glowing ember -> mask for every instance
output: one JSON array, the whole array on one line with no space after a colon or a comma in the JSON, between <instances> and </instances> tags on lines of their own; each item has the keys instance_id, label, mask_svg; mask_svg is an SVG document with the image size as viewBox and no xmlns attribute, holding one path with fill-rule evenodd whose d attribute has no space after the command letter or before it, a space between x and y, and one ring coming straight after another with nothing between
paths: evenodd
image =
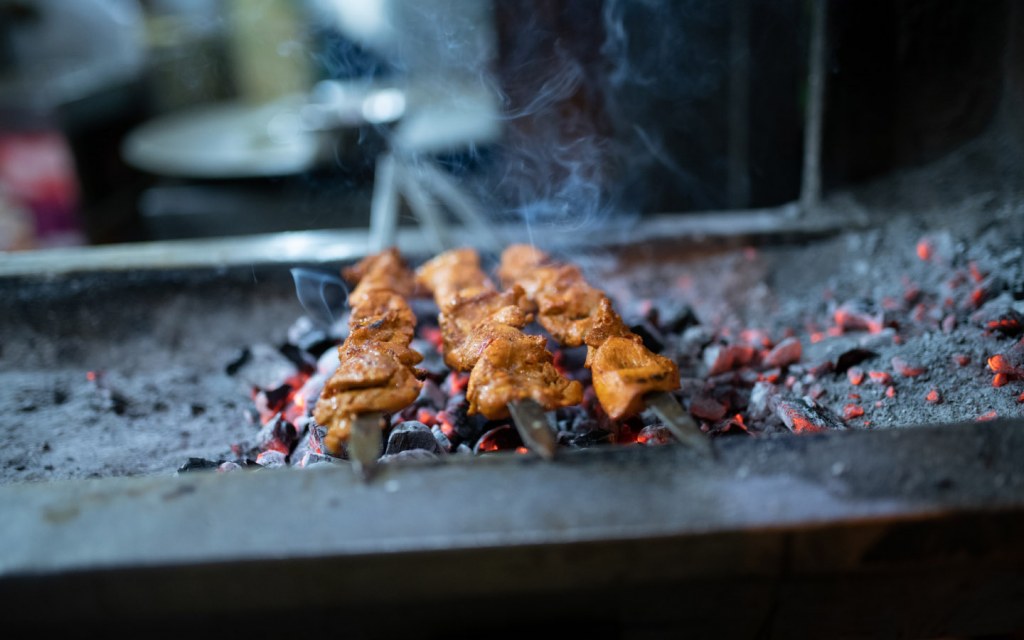
<instances>
[{"instance_id":1,"label":"glowing ember","mask_svg":"<svg viewBox=\"0 0 1024 640\"><path fill-rule=\"evenodd\" d=\"M777 412L781 420L792 432L800 434L805 433L816 433L845 428L837 416L833 415L825 407L802 400L795 401L781 401L777 403Z\"/></svg>"},{"instance_id":2,"label":"glowing ember","mask_svg":"<svg viewBox=\"0 0 1024 640\"><path fill-rule=\"evenodd\" d=\"M678 363L683 386L677 398L711 439L737 433L754 436L784 431L801 434L870 426L866 412L873 407L882 409L871 416L879 426L908 413L896 404L901 401L954 405L939 389L971 384L993 395L992 387L1012 386L1024 377L1024 343L1005 340L1024 333L1024 308L1000 278L988 274L1003 268L951 254L953 245L929 235L915 244L917 257L907 274L858 290L823 289L820 304L791 319L789 328L755 315L757 326L745 326L726 317L702 324L684 300L701 292L692 276L669 277L667 297L659 298L652 289L625 303L631 314L626 324L644 329L642 337ZM469 414L465 396L470 376L449 371L441 356L443 341L433 308L417 309L416 349L424 351L423 392L414 404L386 418L385 437L421 422L418 436L435 438L440 453L523 453L527 451L509 419L491 421ZM288 375L267 376L252 388L260 426L259 451L249 448L252 439L238 447L239 461L275 465L283 453L295 466L330 458L317 443L322 431L308 413L323 381L295 355L287 352ZM675 438L652 412L623 421L610 420L597 402L584 361L586 348L552 349L553 365L566 377L578 379L586 389L580 406L549 413L560 446L576 448L603 443L655 445L675 443ZM1012 395L993 400L979 420L991 419L1005 408L996 402L1024 403L1024 393L1014 387ZM86 378L96 383L101 372L89 371ZM969 366L983 357L987 368ZM983 343L989 349L987 358L980 355Z\"/></svg>"},{"instance_id":3,"label":"glowing ember","mask_svg":"<svg viewBox=\"0 0 1024 640\"><path fill-rule=\"evenodd\" d=\"M802 351L802 347L800 341L791 337L782 341L771 350L764 358L764 364L769 367L784 367L796 363L801 359Z\"/></svg>"},{"instance_id":4,"label":"glowing ember","mask_svg":"<svg viewBox=\"0 0 1024 640\"><path fill-rule=\"evenodd\" d=\"M736 344L732 345L715 345L705 350L705 362L708 367L708 375L713 376L742 367L750 363L754 356L756 350L749 345Z\"/></svg>"},{"instance_id":5,"label":"glowing ember","mask_svg":"<svg viewBox=\"0 0 1024 640\"><path fill-rule=\"evenodd\" d=\"M884 326L882 313L869 311L859 303L847 302L838 308L833 315L835 326L841 332L849 332L866 331L870 333L880 333Z\"/></svg>"},{"instance_id":6,"label":"glowing ember","mask_svg":"<svg viewBox=\"0 0 1024 640\"><path fill-rule=\"evenodd\" d=\"M873 383L881 385L890 385L892 382L892 377L888 372L873 370L868 372L868 376Z\"/></svg>"},{"instance_id":7,"label":"glowing ember","mask_svg":"<svg viewBox=\"0 0 1024 640\"><path fill-rule=\"evenodd\" d=\"M847 377L851 384L858 386L864 381L865 377L865 372L858 367L852 367L847 370Z\"/></svg>"},{"instance_id":8,"label":"glowing ember","mask_svg":"<svg viewBox=\"0 0 1024 640\"><path fill-rule=\"evenodd\" d=\"M919 259L923 261L929 261L933 256L934 249L932 244L929 240L921 239L916 246L916 253Z\"/></svg>"},{"instance_id":9,"label":"glowing ember","mask_svg":"<svg viewBox=\"0 0 1024 640\"><path fill-rule=\"evenodd\" d=\"M915 377L924 373L926 371L923 367L912 365L899 356L891 358L891 363L895 371L906 377Z\"/></svg>"},{"instance_id":10,"label":"glowing ember","mask_svg":"<svg viewBox=\"0 0 1024 640\"><path fill-rule=\"evenodd\" d=\"M643 428L636 438L636 443L649 446L660 445L668 445L675 441L674 437L668 429L661 425L652 425Z\"/></svg>"}]
</instances>

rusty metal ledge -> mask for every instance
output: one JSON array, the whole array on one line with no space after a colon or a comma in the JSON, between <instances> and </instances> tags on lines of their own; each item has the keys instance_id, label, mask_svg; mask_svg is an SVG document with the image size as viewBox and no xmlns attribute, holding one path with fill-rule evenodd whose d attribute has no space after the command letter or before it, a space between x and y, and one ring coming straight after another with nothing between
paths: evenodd
<instances>
[{"instance_id":1,"label":"rusty metal ledge","mask_svg":"<svg viewBox=\"0 0 1024 640\"><path fill-rule=\"evenodd\" d=\"M593 449L567 453L554 463L512 454L386 468L374 482L364 485L344 466L14 485L1 486L0 598L12 623L38 621L77 628L102 621L183 623L261 614L343 616L368 636L414 622L393 619L379 629L379 618L393 603L404 611L428 611L453 600L497 607L488 614L513 624L565 622L575 613L553 605L615 595L614 600L594 607L592 619L631 625L645 601L674 605L641 618L671 628L683 621L719 616L720 637L755 631L759 625L786 625L801 607L785 597L802 589L821 606L841 606L846 587L818 592L816 582L879 590L859 597L870 605L895 585L922 590L914 597L928 606L884 607L889 615L855 618L878 633L922 625L931 633L991 633L1024 624L1024 610L1004 606L1024 589L1024 421L1018 420L781 438L719 440L720 459L708 462L683 447ZM727 620L720 619L756 586L759 600ZM406 634L439 630L433 623L418 621ZM813 619L822 633L840 621ZM497 601L521 603L508 612ZM952 615L973 606L971 615Z\"/></svg>"}]
</instances>

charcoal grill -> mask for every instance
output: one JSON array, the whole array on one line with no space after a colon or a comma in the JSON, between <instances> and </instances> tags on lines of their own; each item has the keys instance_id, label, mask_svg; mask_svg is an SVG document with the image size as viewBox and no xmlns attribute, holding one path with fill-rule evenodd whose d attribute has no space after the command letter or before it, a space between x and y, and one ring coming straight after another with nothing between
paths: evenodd
<instances>
[{"instance_id":1,"label":"charcoal grill","mask_svg":"<svg viewBox=\"0 0 1024 640\"><path fill-rule=\"evenodd\" d=\"M176 465L252 430L240 420L245 396L223 369L242 345L277 339L300 312L286 263L333 270L359 254L335 236L328 260L294 263L292 257L221 266L203 265L211 245L184 243L163 262L125 249L106 269L73 261L40 276L36 254L17 275L15 260L3 280L4 379L9 387L24 373L37 391L49 375L66 400L26 399L5 413L6 431L21 433L7 445L6 464L23 464L23 478L0 487L5 526L1 531L0 594L11 623L56 633L148 629L156 635L213 635L252 625L261 632L341 629L361 637L466 635L494 637L553 628L608 637L668 633L784 637L796 632L827 636L981 634L1004 632L1024 626L1024 554L1017 543L1024 534L1024 420L1011 420L721 441L715 461L682 447L569 450L554 464L511 453L386 466L372 483L362 483L344 465L175 476ZM119 372L108 384L126 400L122 407L99 404L85 373L103 369ZM161 451L168 431L189 433L185 440ZM112 458L104 439L114 439L121 448ZM182 404L182 409L154 409L160 401Z\"/></svg>"},{"instance_id":2,"label":"charcoal grill","mask_svg":"<svg viewBox=\"0 0 1024 640\"><path fill-rule=\"evenodd\" d=\"M1024 419L1012 415L988 422L969 420L801 435L719 439L715 461L682 447L602 447L567 451L553 463L514 453L384 465L372 482L362 482L343 464L229 473L174 473L188 457L209 457L255 431L244 419L249 396L224 369L246 345L278 342L301 311L288 270L292 265L334 271L364 255L368 237L356 232L304 232L225 240L179 241L25 254L0 260L0 390L4 444L0 457L8 481L0 486L0 596L7 625L37 633L125 633L177 637L324 632L360 637L516 637L541 631L614 638L689 635L720 637L981 637L1024 630ZM958 202L965 216L984 210L995 227L1020 229L1020 207L1012 187L1021 165L978 162L973 150L958 158L985 179L961 189L959 166L945 164L939 179L925 173L865 199L875 221L860 220L865 207L821 194L822 65L813 63L803 192L800 202L768 210L653 216L628 229L608 229L599 241L601 250L655 263L663 254L806 242L894 216L887 200L909 190L921 220L930 220L935 199ZM1008 88L999 123L1011 141L1020 131L1019 41L1010 37L1005 72ZM396 244L412 260L425 258L419 233L402 228ZM1019 153L996 130L997 158ZM571 251L580 233L545 238ZM473 243L453 230L452 244ZM1018 28L1022 12L1007 11Z\"/></svg>"}]
</instances>

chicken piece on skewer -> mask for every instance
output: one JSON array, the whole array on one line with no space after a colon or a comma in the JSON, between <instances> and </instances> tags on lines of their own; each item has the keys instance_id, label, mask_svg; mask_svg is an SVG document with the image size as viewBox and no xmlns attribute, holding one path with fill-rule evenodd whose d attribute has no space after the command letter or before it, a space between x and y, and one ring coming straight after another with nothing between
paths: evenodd
<instances>
[{"instance_id":1,"label":"chicken piece on skewer","mask_svg":"<svg viewBox=\"0 0 1024 640\"><path fill-rule=\"evenodd\" d=\"M499 276L505 286L521 286L535 306L538 322L560 344L571 347L588 345L586 366L590 368L597 399L610 418L618 420L632 416L649 407L659 414L680 440L707 449L707 443L693 419L684 412L670 392L681 388L678 367L671 359L654 353L645 347L640 337L628 329L604 292L591 286L576 266L556 263L545 253L529 245L513 245L503 252Z\"/></svg>"},{"instance_id":2,"label":"chicken piece on skewer","mask_svg":"<svg viewBox=\"0 0 1024 640\"><path fill-rule=\"evenodd\" d=\"M415 290L413 276L396 250L391 249L366 258L353 267L343 271L343 275L356 286L349 296L350 313L348 338L338 347L339 367L326 383L314 409L314 419L327 429L325 445L330 453L337 455L347 446L349 456L363 472L375 463L380 451L382 415L398 411L415 401L422 384L417 378L414 366L422 360L422 355L409 347L415 331L416 318L403 297Z\"/></svg>"},{"instance_id":3,"label":"chicken piece on skewer","mask_svg":"<svg viewBox=\"0 0 1024 640\"><path fill-rule=\"evenodd\" d=\"M556 369L543 337L526 335L520 330L532 320L523 290L515 287L500 293L480 267L478 254L471 249L459 249L443 253L421 266L417 273L417 282L432 292L439 308L439 322L442 333L445 361L453 369L470 372L467 394L470 413L479 413L490 419L501 419L510 415L524 440L545 457L553 456L555 445L554 437L543 416L543 411L577 404L583 399L581 382L568 379Z\"/></svg>"}]
</instances>

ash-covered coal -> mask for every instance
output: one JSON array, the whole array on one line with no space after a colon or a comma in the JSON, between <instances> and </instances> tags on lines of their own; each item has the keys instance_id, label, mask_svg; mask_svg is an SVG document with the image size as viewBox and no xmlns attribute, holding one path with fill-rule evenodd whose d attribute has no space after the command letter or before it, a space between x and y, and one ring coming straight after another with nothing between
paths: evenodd
<instances>
[{"instance_id":1,"label":"ash-covered coal","mask_svg":"<svg viewBox=\"0 0 1024 640\"><path fill-rule=\"evenodd\" d=\"M867 221L833 237L764 242L746 247L664 243L613 252L587 261L589 276L604 287L630 325L643 326L680 368L683 388L675 394L710 437L796 438L784 418L793 416L851 430L896 428L1024 416L1024 182L1000 169L998 160L977 165L978 148L964 154L848 193L834 194L814 213ZM231 279L219 274L152 287L135 304L138 288L129 281L127 297L70 293L54 296L60 279L44 285L48 297L24 303L28 285L11 283L0 303L5 340L0 351L0 402L3 418L0 475L4 482L170 473L184 466L219 472L259 468L260 432L275 414L294 428L297 438L284 458L290 466L347 463L324 453L321 430L307 415L328 375L338 367L336 348L346 329L343 315L327 326L303 319L290 277L276 289L263 273L257 281L248 267ZM428 301L416 301L420 329L414 346L424 354L425 386L414 406L390 418L383 439L407 420L428 426L443 456L471 456L481 438L504 427L464 414L465 377L448 372L437 352L436 312ZM651 415L613 425L587 393L581 405L554 412L559 445L568 448L664 443L664 433ZM589 384L581 349L559 351L559 366ZM89 371L102 372L101 385L88 379Z\"/></svg>"}]
</instances>

